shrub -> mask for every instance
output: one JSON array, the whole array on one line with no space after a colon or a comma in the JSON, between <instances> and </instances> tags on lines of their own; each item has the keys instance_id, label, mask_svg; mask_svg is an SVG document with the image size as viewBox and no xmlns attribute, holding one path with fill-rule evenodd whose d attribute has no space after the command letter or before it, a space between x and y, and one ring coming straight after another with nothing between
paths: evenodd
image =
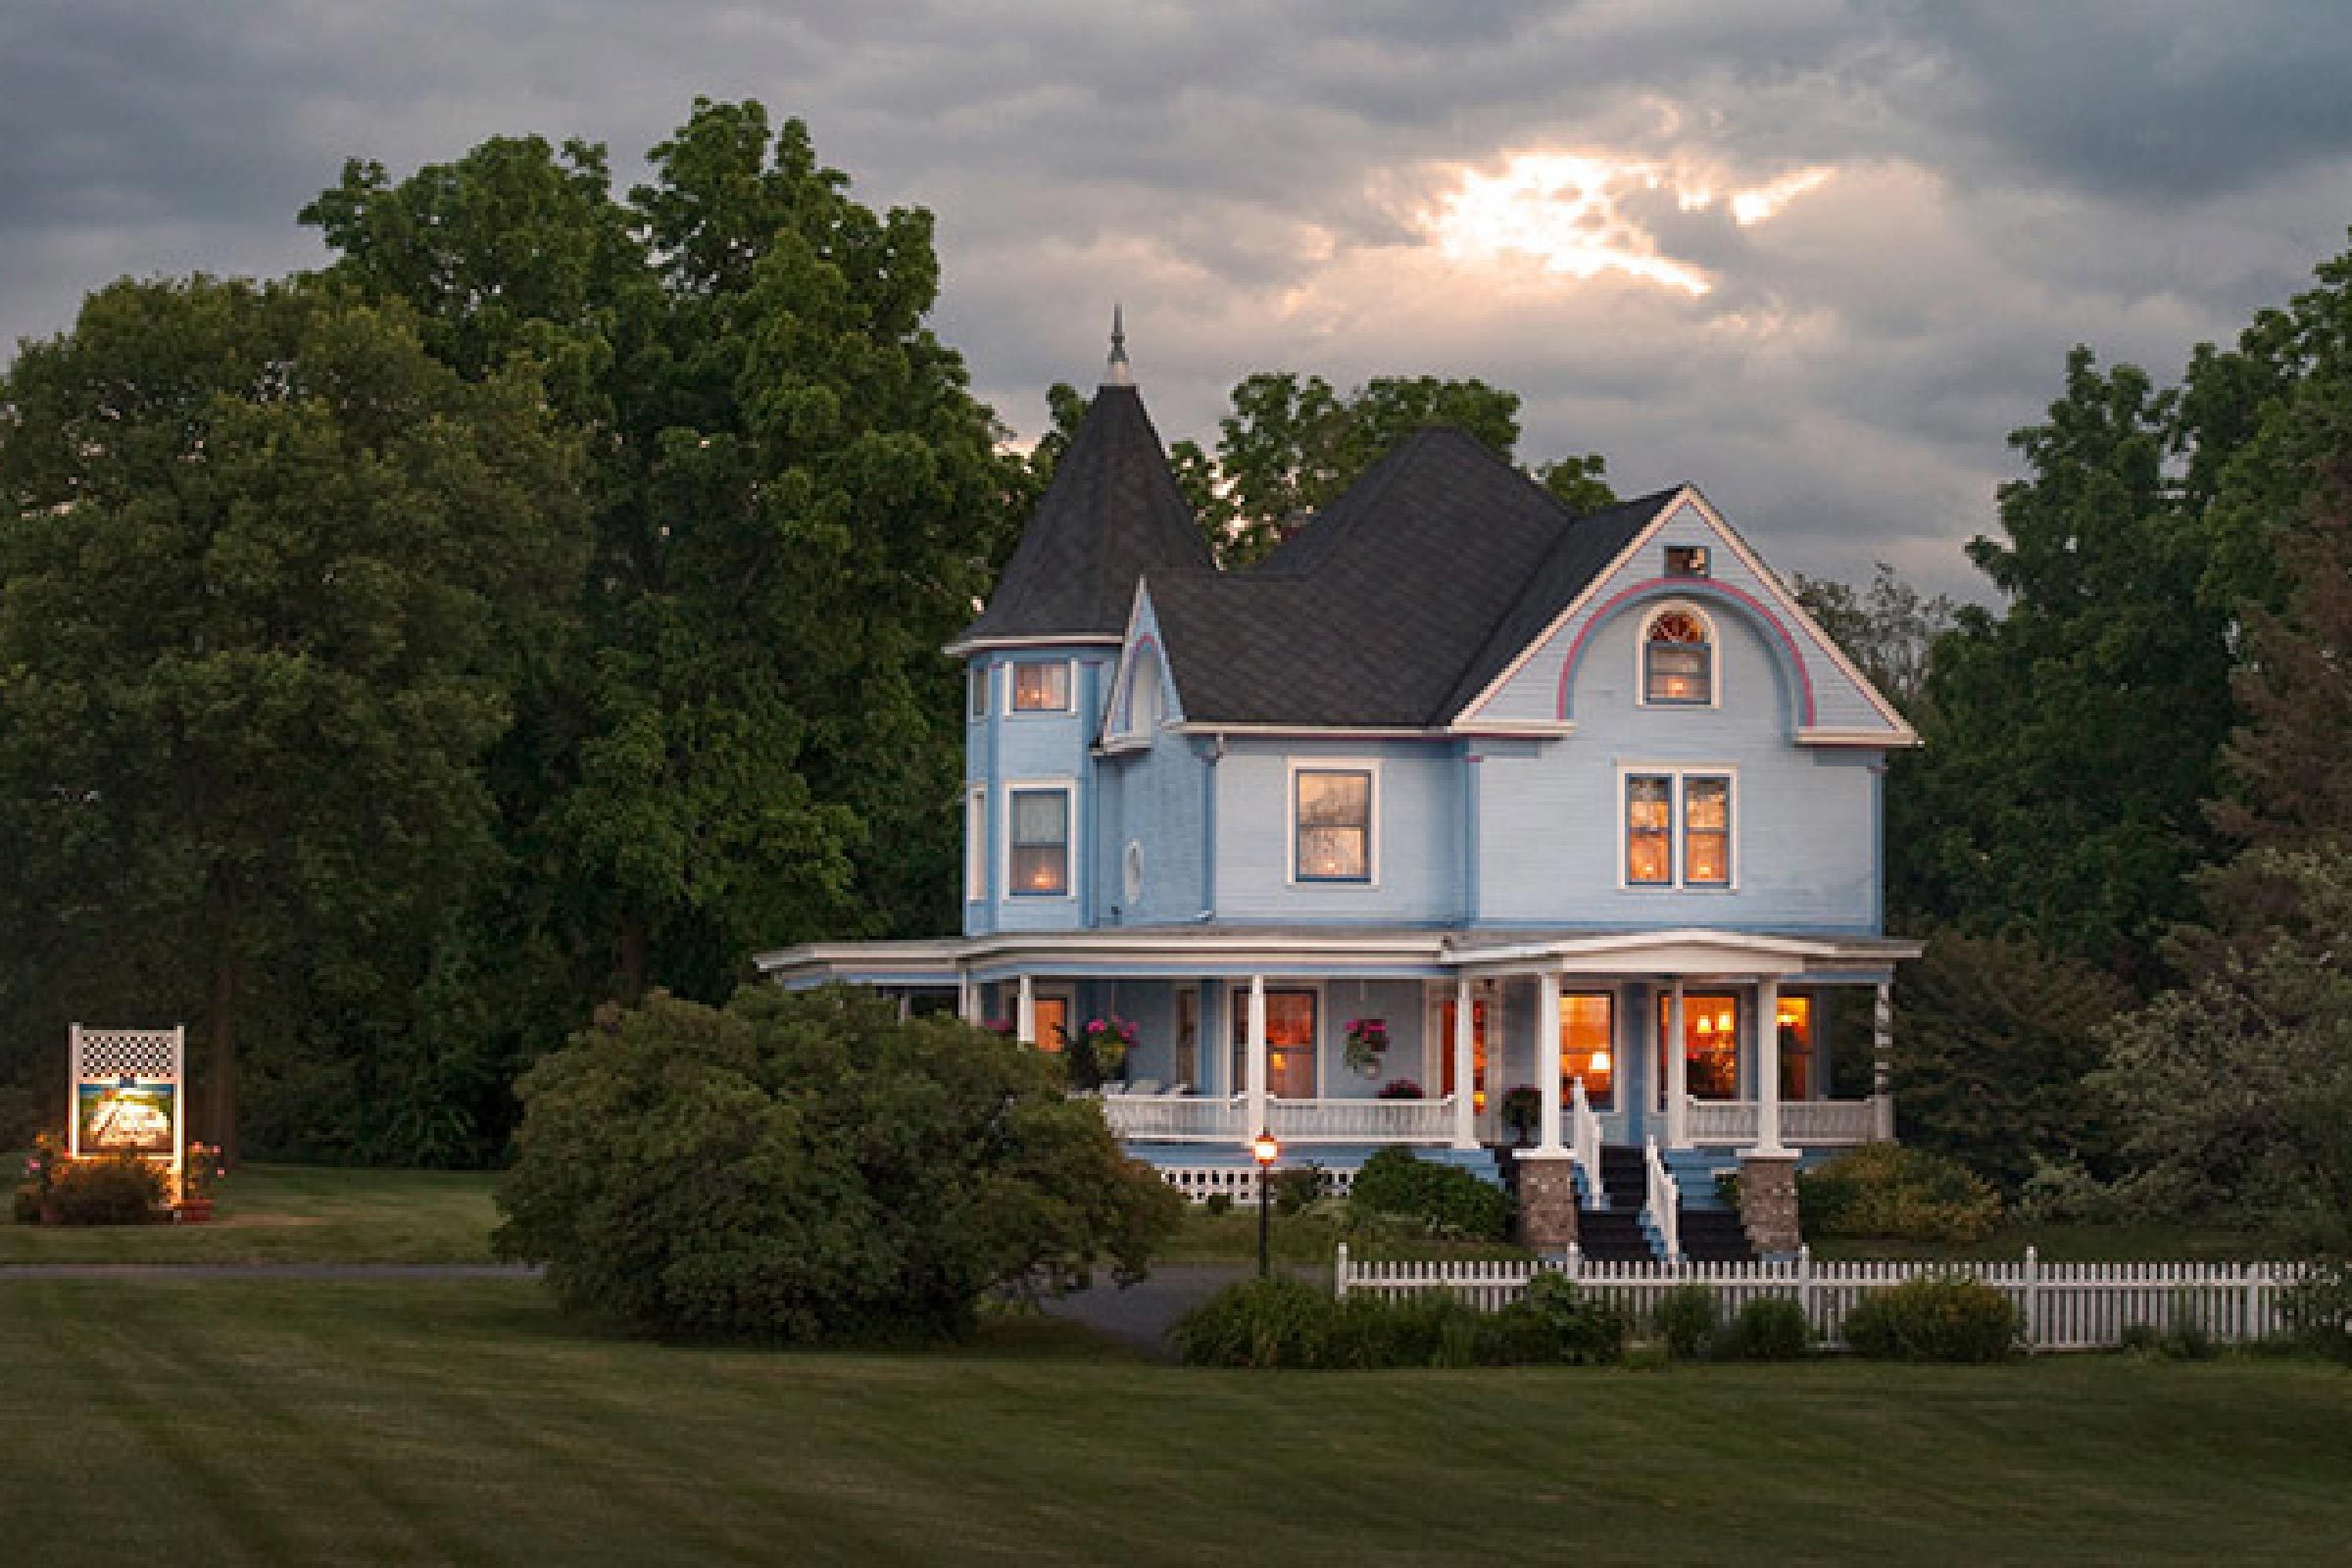
<instances>
[{"instance_id":1,"label":"shrub","mask_svg":"<svg viewBox=\"0 0 2352 1568\"><path fill-rule=\"evenodd\" d=\"M2295 1344L2337 1361L2352 1363L2352 1266L2339 1261L2320 1261L2308 1265L2303 1276L2287 1297L2286 1306Z\"/></svg>"},{"instance_id":2,"label":"shrub","mask_svg":"<svg viewBox=\"0 0 2352 1568\"><path fill-rule=\"evenodd\" d=\"M1680 1360L1697 1360L1708 1353L1721 1322L1721 1305L1714 1288L1701 1284L1684 1284L1669 1289L1660 1298L1652 1311L1652 1323L1672 1358Z\"/></svg>"},{"instance_id":3,"label":"shrub","mask_svg":"<svg viewBox=\"0 0 2352 1568\"><path fill-rule=\"evenodd\" d=\"M1784 1297L1762 1297L1747 1301L1728 1326L1716 1344L1716 1355L1726 1360L1788 1361L1803 1359L1813 1348L1813 1329L1800 1303Z\"/></svg>"},{"instance_id":4,"label":"shrub","mask_svg":"<svg viewBox=\"0 0 2352 1568\"><path fill-rule=\"evenodd\" d=\"M1494 1314L1498 1327L1517 1352L1514 1360L1565 1362L1571 1364L1609 1364L1621 1359L1632 1323L1625 1312L1597 1296L1581 1292L1562 1275L1544 1270L1532 1278L1523 1297Z\"/></svg>"},{"instance_id":5,"label":"shrub","mask_svg":"<svg viewBox=\"0 0 2352 1568\"><path fill-rule=\"evenodd\" d=\"M1989 1185L1951 1158L1893 1144L1872 1144L1797 1175L1801 1219L1807 1240L1851 1238L1959 1243L1982 1241L1996 1228L2001 1214L2001 1198Z\"/></svg>"},{"instance_id":6,"label":"shrub","mask_svg":"<svg viewBox=\"0 0 2352 1568\"><path fill-rule=\"evenodd\" d=\"M1417 1081L1405 1078L1397 1078L1386 1082L1378 1093L1378 1098L1385 1100L1405 1100L1418 1101L1425 1098L1424 1090Z\"/></svg>"},{"instance_id":7,"label":"shrub","mask_svg":"<svg viewBox=\"0 0 2352 1568\"><path fill-rule=\"evenodd\" d=\"M1406 1150L1393 1147L1375 1153L1358 1171L1350 1189L1349 1211L1355 1216L1388 1215L1409 1218L1430 1234L1480 1240L1499 1240L1508 1233L1511 1215L1509 1200L1501 1191L1465 1170L1419 1159Z\"/></svg>"},{"instance_id":8,"label":"shrub","mask_svg":"<svg viewBox=\"0 0 2352 1568\"><path fill-rule=\"evenodd\" d=\"M1218 1192L1208 1196L1204 1202L1205 1212L1213 1216L1223 1215L1231 1212L1234 1207L1234 1199L1230 1193Z\"/></svg>"},{"instance_id":9,"label":"shrub","mask_svg":"<svg viewBox=\"0 0 2352 1568\"><path fill-rule=\"evenodd\" d=\"M614 1009L525 1075L515 1159L497 1195L505 1218L494 1239L502 1256L546 1263L546 1279L566 1306L603 1311L644 1332L799 1342L951 1335L969 1331L987 1293L1063 1290L1106 1260L1121 1280L1139 1278L1152 1250L1179 1222L1183 1200L1152 1172L1123 1155L1094 1102L1067 1099L1054 1058L939 1015L900 1021L889 1003L842 988L796 995L755 985L720 1010L656 994L639 1009Z\"/></svg>"},{"instance_id":10,"label":"shrub","mask_svg":"<svg viewBox=\"0 0 2352 1568\"><path fill-rule=\"evenodd\" d=\"M2023 1328L2018 1310L2000 1291L1975 1280L1950 1275L1918 1278L1869 1296L1847 1312L1843 1334L1849 1346L1862 1356L1892 1360L1975 1363L1997 1361L2014 1352Z\"/></svg>"},{"instance_id":11,"label":"shrub","mask_svg":"<svg viewBox=\"0 0 2352 1568\"><path fill-rule=\"evenodd\" d=\"M1286 1216L1296 1215L1320 1199L1326 1190L1327 1174L1320 1165L1311 1163L1282 1171L1271 1178L1271 1202L1275 1211Z\"/></svg>"},{"instance_id":12,"label":"shrub","mask_svg":"<svg viewBox=\"0 0 2352 1568\"><path fill-rule=\"evenodd\" d=\"M1328 1365L1336 1303L1324 1291L1292 1278L1248 1281L1228 1287L1182 1316L1169 1333L1183 1360L1190 1364L1224 1367L1299 1368Z\"/></svg>"},{"instance_id":13,"label":"shrub","mask_svg":"<svg viewBox=\"0 0 2352 1568\"><path fill-rule=\"evenodd\" d=\"M152 1220L165 1196L165 1178L159 1166L137 1154L113 1154L76 1159L59 1168L50 1187L47 1200L64 1225L142 1225Z\"/></svg>"}]
</instances>

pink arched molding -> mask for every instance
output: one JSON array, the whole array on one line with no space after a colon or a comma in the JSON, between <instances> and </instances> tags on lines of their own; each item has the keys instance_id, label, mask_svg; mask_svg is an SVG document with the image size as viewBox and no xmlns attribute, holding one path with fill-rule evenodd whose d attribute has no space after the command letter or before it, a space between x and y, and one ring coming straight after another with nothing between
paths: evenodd
<instances>
[{"instance_id":1,"label":"pink arched molding","mask_svg":"<svg viewBox=\"0 0 2352 1568\"><path fill-rule=\"evenodd\" d=\"M1724 600L1744 608L1773 633L1784 650L1799 683L1799 727L1811 727L1815 721L1815 700L1809 669L1799 646L1785 622L1763 602L1740 588L1717 581L1680 577L1658 577L1629 585L1591 612L1569 648L1560 672L1555 705L1555 717L1568 720L1571 685L1592 633L1631 600L1663 591L1677 597Z\"/></svg>"}]
</instances>

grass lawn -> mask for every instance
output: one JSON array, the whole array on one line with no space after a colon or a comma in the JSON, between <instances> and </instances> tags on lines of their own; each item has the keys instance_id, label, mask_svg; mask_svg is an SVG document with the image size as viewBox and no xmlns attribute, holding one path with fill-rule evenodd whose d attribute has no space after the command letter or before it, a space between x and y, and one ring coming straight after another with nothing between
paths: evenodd
<instances>
[{"instance_id":1,"label":"grass lawn","mask_svg":"<svg viewBox=\"0 0 2352 1568\"><path fill-rule=\"evenodd\" d=\"M497 1220L491 1196L496 1177L485 1173L419 1172L256 1165L241 1169L218 1190L218 1218L207 1224L115 1228L56 1227L8 1224L0 1209L0 1264L44 1262L235 1263L491 1262L487 1235ZM0 1169L21 1170L21 1156Z\"/></svg>"},{"instance_id":2,"label":"grass lawn","mask_svg":"<svg viewBox=\"0 0 2352 1568\"><path fill-rule=\"evenodd\" d=\"M975 1349L925 1354L794 1354L672 1348L608 1339L563 1318L525 1282L32 1281L0 1281L0 1412L15 1440L0 1481L9 1560L28 1562L382 1563L2148 1563L2341 1561L2352 1511L2352 1372L2294 1362L2142 1363L2117 1358L2054 1359L1990 1369L1895 1368L1852 1363L1668 1370L1275 1375L1196 1371L1131 1362L1057 1325L1011 1324Z\"/></svg>"}]
</instances>

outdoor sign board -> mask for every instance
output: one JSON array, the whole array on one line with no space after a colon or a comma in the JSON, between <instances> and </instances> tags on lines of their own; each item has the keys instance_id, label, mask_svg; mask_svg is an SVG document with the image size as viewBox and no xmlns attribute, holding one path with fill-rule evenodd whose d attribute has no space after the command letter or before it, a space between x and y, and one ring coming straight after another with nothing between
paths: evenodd
<instances>
[{"instance_id":1,"label":"outdoor sign board","mask_svg":"<svg viewBox=\"0 0 2352 1568\"><path fill-rule=\"evenodd\" d=\"M184 1147L184 1030L87 1029L75 1023L71 1030L72 1116L70 1132L72 1157L126 1152L154 1159L167 1167L176 1188Z\"/></svg>"}]
</instances>

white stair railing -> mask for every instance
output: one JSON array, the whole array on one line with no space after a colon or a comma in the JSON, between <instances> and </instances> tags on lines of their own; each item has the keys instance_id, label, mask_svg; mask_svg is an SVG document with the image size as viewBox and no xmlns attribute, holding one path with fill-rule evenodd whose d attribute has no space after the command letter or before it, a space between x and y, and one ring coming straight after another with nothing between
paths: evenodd
<instances>
[{"instance_id":1,"label":"white stair railing","mask_svg":"<svg viewBox=\"0 0 2352 1568\"><path fill-rule=\"evenodd\" d=\"M1591 1106L1583 1080L1580 1076L1572 1081L1571 1121L1571 1151L1575 1165L1583 1173L1586 1191L1586 1207L1602 1208L1606 1202L1601 1164L1602 1131L1599 1119Z\"/></svg>"},{"instance_id":2,"label":"white stair railing","mask_svg":"<svg viewBox=\"0 0 2352 1568\"><path fill-rule=\"evenodd\" d=\"M1651 1138L1645 1144L1646 1186L1644 1216L1660 1241L1667 1263L1679 1263L1681 1259L1679 1241L1679 1187L1666 1167L1655 1139Z\"/></svg>"}]
</instances>

